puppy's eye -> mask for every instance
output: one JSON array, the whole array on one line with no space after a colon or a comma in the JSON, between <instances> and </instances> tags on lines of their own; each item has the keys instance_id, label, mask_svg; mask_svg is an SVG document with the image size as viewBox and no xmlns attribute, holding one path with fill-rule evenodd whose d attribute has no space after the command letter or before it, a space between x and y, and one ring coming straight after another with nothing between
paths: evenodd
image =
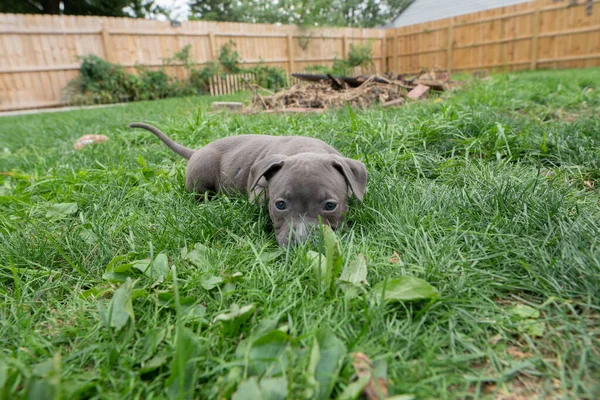
<instances>
[{"instance_id":1,"label":"puppy's eye","mask_svg":"<svg viewBox=\"0 0 600 400\"><path fill-rule=\"evenodd\" d=\"M332 211L336 209L337 205L336 203L332 202L326 202L325 205L325 210L328 211Z\"/></svg>"},{"instance_id":2,"label":"puppy's eye","mask_svg":"<svg viewBox=\"0 0 600 400\"><path fill-rule=\"evenodd\" d=\"M285 202L280 200L275 203L275 207L279 210L285 210L287 206Z\"/></svg>"}]
</instances>

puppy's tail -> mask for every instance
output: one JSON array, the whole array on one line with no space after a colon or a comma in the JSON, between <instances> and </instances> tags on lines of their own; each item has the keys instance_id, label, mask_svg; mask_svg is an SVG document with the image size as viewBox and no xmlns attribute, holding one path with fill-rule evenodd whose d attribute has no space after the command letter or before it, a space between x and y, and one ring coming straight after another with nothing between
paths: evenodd
<instances>
[{"instance_id":1,"label":"puppy's tail","mask_svg":"<svg viewBox=\"0 0 600 400\"><path fill-rule=\"evenodd\" d=\"M153 133L165 144L172 150L179 155L187 159L190 159L195 150L190 149L175 142L161 131L155 127L148 124L142 123L132 123L128 125L131 128L142 128L147 130Z\"/></svg>"}]
</instances>

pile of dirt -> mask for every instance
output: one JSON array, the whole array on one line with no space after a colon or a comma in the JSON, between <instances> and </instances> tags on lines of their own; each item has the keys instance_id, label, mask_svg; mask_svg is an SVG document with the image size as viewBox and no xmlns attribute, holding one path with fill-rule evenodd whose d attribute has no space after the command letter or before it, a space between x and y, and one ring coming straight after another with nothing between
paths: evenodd
<instances>
[{"instance_id":1,"label":"pile of dirt","mask_svg":"<svg viewBox=\"0 0 600 400\"><path fill-rule=\"evenodd\" d=\"M452 89L460 84L456 82L451 82L449 72L439 69L434 69L430 71L424 71L412 77L400 76L389 79L380 76L360 77L352 78L301 74L301 79L311 80L315 82L297 84L286 90L262 96L256 88L252 103L248 111L253 112L265 111L270 112L288 111L301 112L320 111L331 108L342 107L348 104L353 107L364 108L377 104L383 104L384 106L401 105L410 99L424 98L429 89L442 91Z\"/></svg>"}]
</instances>

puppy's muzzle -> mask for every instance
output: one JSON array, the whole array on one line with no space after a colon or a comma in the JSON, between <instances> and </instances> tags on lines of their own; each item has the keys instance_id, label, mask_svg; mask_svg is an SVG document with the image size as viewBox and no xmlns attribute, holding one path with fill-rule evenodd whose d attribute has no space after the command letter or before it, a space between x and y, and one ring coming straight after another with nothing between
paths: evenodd
<instances>
[{"instance_id":1,"label":"puppy's muzzle","mask_svg":"<svg viewBox=\"0 0 600 400\"><path fill-rule=\"evenodd\" d=\"M277 234L277 241L280 246L286 246L292 244L297 244L305 242L316 237L315 233L318 233L319 221L314 218L295 218L290 221L287 221L280 231Z\"/></svg>"}]
</instances>

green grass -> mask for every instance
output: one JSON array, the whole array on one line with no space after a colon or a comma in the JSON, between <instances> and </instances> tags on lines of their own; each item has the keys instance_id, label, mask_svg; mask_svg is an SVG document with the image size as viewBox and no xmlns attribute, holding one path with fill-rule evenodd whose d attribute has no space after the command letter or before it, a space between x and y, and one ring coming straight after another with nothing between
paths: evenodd
<instances>
[{"instance_id":1,"label":"green grass","mask_svg":"<svg viewBox=\"0 0 600 400\"><path fill-rule=\"evenodd\" d=\"M315 116L209 114L210 98L174 99L109 108L0 118L0 398L52 398L166 398L192 386L195 398L229 398L242 381L240 392L250 399L258 377L264 393L275 386L290 398L328 397L328 379L334 383L332 397L340 395L355 378L350 352L363 352L375 362L377 374L386 375L390 394L409 394L421 398L495 398L508 392L530 398L567 398L594 399L600 397L600 69L496 75L456 93L401 108L350 112L346 109ZM154 123L184 145L199 147L217 138L245 133L316 136L366 164L370 174L365 202L353 202L345 227L337 232L345 264L363 253L367 258L369 287L355 298L334 287L334 291L322 291L317 273L306 255L311 246L279 250L265 212L241 197L220 196L200 204L184 191L185 161L169 151L150 133L125 127L134 120ZM438 289L439 297L431 301L381 303L371 290L376 283L402 276L420 277ZM74 139L88 133L108 134L110 142L73 152ZM145 275L127 263L161 254L168 256L168 266L161 255ZM229 321L214 321L216 316L250 304L255 308ZM198 244L194 253L186 256L180 249ZM514 307L530 314L519 318ZM110 261L117 269L105 274ZM121 284L126 274L134 279Z\"/></svg>"}]
</instances>

